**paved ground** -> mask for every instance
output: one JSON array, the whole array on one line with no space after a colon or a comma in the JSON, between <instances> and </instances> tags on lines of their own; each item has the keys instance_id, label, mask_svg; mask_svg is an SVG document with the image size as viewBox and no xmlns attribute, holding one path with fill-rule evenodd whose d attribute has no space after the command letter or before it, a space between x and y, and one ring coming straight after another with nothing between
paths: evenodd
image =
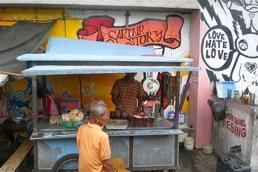
<instances>
[{"instance_id":1,"label":"paved ground","mask_svg":"<svg viewBox=\"0 0 258 172\"><path fill-rule=\"evenodd\" d=\"M207 155L203 154L201 150L196 150L196 149L192 151L187 151L180 147L180 152L179 156L180 162L180 170L177 170L177 172L216 172L216 158L213 154L211 155Z\"/></svg>"},{"instance_id":2,"label":"paved ground","mask_svg":"<svg viewBox=\"0 0 258 172\"><path fill-rule=\"evenodd\" d=\"M203 154L201 150L197 150L189 151L184 150L184 148L180 146L179 160L180 168L179 170L176 170L176 172L216 172L216 157L213 155L207 155ZM1 144L0 147L0 166L5 162L10 155L14 152L18 145L14 145L9 147L9 149L3 144ZM30 172L31 170L32 161L31 160L29 166L26 171L26 172Z\"/></svg>"},{"instance_id":3,"label":"paved ground","mask_svg":"<svg viewBox=\"0 0 258 172\"><path fill-rule=\"evenodd\" d=\"M176 170L176 172L216 172L216 162L217 160L215 155L213 154L211 155L207 155L203 154L201 150L198 150L196 149L192 151L187 151L181 146L180 145L180 150L179 159L180 169ZM154 172L164 172L162 171L151 171Z\"/></svg>"}]
</instances>

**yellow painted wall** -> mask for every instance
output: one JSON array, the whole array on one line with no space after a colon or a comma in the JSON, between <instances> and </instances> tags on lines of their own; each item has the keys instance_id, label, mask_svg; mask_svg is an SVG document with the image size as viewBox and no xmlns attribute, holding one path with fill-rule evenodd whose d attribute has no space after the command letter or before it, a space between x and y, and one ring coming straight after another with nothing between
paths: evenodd
<instances>
[{"instance_id":1,"label":"yellow painted wall","mask_svg":"<svg viewBox=\"0 0 258 172\"><path fill-rule=\"evenodd\" d=\"M47 41L49 37L56 37L77 38L76 32L81 26L81 20L73 18L69 16L65 13L63 9L14 9L0 9L0 26L9 26L13 25L17 21L23 20L39 22L44 22L55 19L56 21L54 25L50 30L46 39L43 43L43 47L47 45ZM81 75L81 88L90 87L91 83L95 83L94 89L92 90L95 94L94 100L100 99L104 100L113 111L114 107L112 102L110 94L112 86L115 80L123 76L122 74L111 75ZM80 100L80 88L79 75L73 75L69 76L65 76L47 77L47 83L53 83L55 92L55 99L58 101L62 93L65 89L70 93L72 97L79 98ZM21 80L10 84L14 90L18 90L23 89L20 85L24 85L25 81ZM89 98L82 90L82 98L83 104L89 103Z\"/></svg>"},{"instance_id":2,"label":"yellow painted wall","mask_svg":"<svg viewBox=\"0 0 258 172\"><path fill-rule=\"evenodd\" d=\"M54 76L47 77L47 82L51 82L54 83L55 97L57 98L61 96L63 91L65 91L66 88L73 98L74 97L81 99L81 94L82 96L82 101L84 105L85 105L89 104L91 100L92 100L90 95L93 95L93 100L100 100L100 99L105 101L112 110L114 108L113 105L111 101L111 95L110 95L113 84L116 79L121 77L124 75L120 74L107 74L103 75L94 74L90 75L76 75L64 76L52 77ZM82 91L80 93L80 86ZM81 87L80 84L80 79L81 81Z\"/></svg>"}]
</instances>

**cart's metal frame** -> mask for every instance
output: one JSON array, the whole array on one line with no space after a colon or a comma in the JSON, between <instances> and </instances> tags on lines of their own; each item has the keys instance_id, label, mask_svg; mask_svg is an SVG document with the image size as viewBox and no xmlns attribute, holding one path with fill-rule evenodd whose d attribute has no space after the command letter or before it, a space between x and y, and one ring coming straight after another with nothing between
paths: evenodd
<instances>
[{"instance_id":1,"label":"cart's metal frame","mask_svg":"<svg viewBox=\"0 0 258 172\"><path fill-rule=\"evenodd\" d=\"M178 159L179 150L178 135L182 133L178 128L179 115L189 87L190 78L193 71L200 71L199 67L182 66L182 64L192 62L192 59L166 57L144 56L139 56L135 55L126 57L122 56L96 55L97 56L88 55L64 54L66 55L50 54L29 54L18 57L19 60L28 62L30 67L22 72L23 75L30 76L32 80L33 124L33 133L30 140L34 140L34 168L38 171L47 171L52 169L39 167L39 156L48 156L46 155L39 155L39 148L42 153L40 145L44 142L47 142L52 139L73 139L75 142L76 131L68 131L61 134L52 134L59 131L52 130L48 131L41 131L38 129L37 114L37 76L58 75L86 74L107 73L120 73L143 72L176 72L177 87L180 88L180 71L189 71L188 78L186 84L183 88L181 98L179 88L176 94L175 119L174 126L169 129L159 129L131 130L119 131L113 130L107 131L113 141L124 139L128 147L128 160L126 163L130 170L146 170L169 169L175 169L179 168ZM165 161L165 158L173 158L171 164L164 165L150 165L151 161L150 161L145 165L139 165L133 160L136 159L144 164L146 162L135 155L140 156L134 150L140 151L138 141L142 144L148 144L152 139L154 143L161 138L174 144L159 147L158 145L149 145L154 149L159 151L164 148L170 150L172 146L171 157L157 157L161 161ZM153 150L149 150L151 151L156 152Z\"/></svg>"}]
</instances>

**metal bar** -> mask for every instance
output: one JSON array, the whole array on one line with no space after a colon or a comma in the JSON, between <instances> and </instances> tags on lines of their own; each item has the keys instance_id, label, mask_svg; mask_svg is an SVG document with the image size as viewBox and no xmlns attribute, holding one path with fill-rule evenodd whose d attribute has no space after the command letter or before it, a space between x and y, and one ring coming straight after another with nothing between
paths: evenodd
<instances>
[{"instance_id":1,"label":"metal bar","mask_svg":"<svg viewBox=\"0 0 258 172\"><path fill-rule=\"evenodd\" d=\"M31 138L29 139L34 140L39 140L56 139L72 138L76 138L77 131L75 130L73 131L65 129L68 131L60 130L62 131L40 131L36 133L32 133ZM130 136L134 137L135 136L157 136L174 135L179 135L184 133L178 129L177 133L173 133L159 134L158 133L150 134L146 133L148 134L141 133L143 134L132 134L124 132L118 133L111 131L105 131L108 135L113 137ZM150 132L154 131L155 130L150 130ZM170 129L166 129L164 130L168 130ZM177 130L176 128L175 130Z\"/></svg>"},{"instance_id":2,"label":"metal bar","mask_svg":"<svg viewBox=\"0 0 258 172\"><path fill-rule=\"evenodd\" d=\"M257 131L256 129L257 123L254 121L258 120L256 119L257 115L256 109L252 108L251 107L251 111L249 117L248 125L251 126L249 131L251 132L247 132L248 134L247 133L247 138L250 137L248 138L253 138L251 139L247 139L247 144L248 145L252 145L252 141L253 143L256 142L257 138L256 140L257 136L255 135L257 135ZM252 153L252 146L247 146L247 150L246 149L247 154L252 155L250 156L254 155Z\"/></svg>"},{"instance_id":3,"label":"metal bar","mask_svg":"<svg viewBox=\"0 0 258 172\"><path fill-rule=\"evenodd\" d=\"M149 55L151 56L145 55L128 55L124 54L120 55L115 55L113 52L112 55L108 54L103 55L89 54L89 52L82 54L77 54L75 53L71 55L72 54L64 54L64 52L60 53L56 53L52 54L27 54L19 56L16 58L20 61L27 61L42 62L46 61L51 62L101 62L105 63L112 62L126 62L124 63L131 62L159 62L174 63L172 62L179 63L190 63L194 60L193 59L185 58L174 58L161 56ZM128 48L127 51L129 51ZM62 50L65 51L67 50ZM97 49L95 52L96 53Z\"/></svg>"},{"instance_id":4,"label":"metal bar","mask_svg":"<svg viewBox=\"0 0 258 172\"><path fill-rule=\"evenodd\" d=\"M32 172L53 172L53 170L41 170L37 169L35 170L34 168Z\"/></svg>"},{"instance_id":5,"label":"metal bar","mask_svg":"<svg viewBox=\"0 0 258 172\"><path fill-rule=\"evenodd\" d=\"M32 107L33 105L32 110L33 126L33 133L37 133L38 130L37 121L38 110L37 105L37 85L36 76L34 76L30 79L32 79ZM39 141L33 141L33 145L34 161L34 170L32 171L37 171L38 169L38 147L36 146L38 146L37 142Z\"/></svg>"},{"instance_id":6,"label":"metal bar","mask_svg":"<svg viewBox=\"0 0 258 172\"><path fill-rule=\"evenodd\" d=\"M132 170L133 168L133 141L134 137L133 136L129 136L129 169Z\"/></svg>"},{"instance_id":7,"label":"metal bar","mask_svg":"<svg viewBox=\"0 0 258 172\"><path fill-rule=\"evenodd\" d=\"M45 65L43 66L34 66L30 68L26 69L22 71L22 74L26 76L45 75L62 75L83 74L88 74L119 73L125 73L146 72L162 72L183 71L198 71L201 69L198 67L194 67L174 66L67 66L49 65Z\"/></svg>"},{"instance_id":8,"label":"metal bar","mask_svg":"<svg viewBox=\"0 0 258 172\"><path fill-rule=\"evenodd\" d=\"M43 115L45 118L46 114L46 93L47 95L46 88L46 76L44 76L46 75L42 76L42 82L43 86L42 87L43 91L42 89L43 97L42 99L43 103L42 101L43 109Z\"/></svg>"},{"instance_id":9,"label":"metal bar","mask_svg":"<svg viewBox=\"0 0 258 172\"><path fill-rule=\"evenodd\" d=\"M34 157L33 155L34 163L33 162L34 166L33 169L34 167L33 171L37 172L38 170L38 143L37 145L38 141L36 140L34 140L33 143L33 153Z\"/></svg>"},{"instance_id":10,"label":"metal bar","mask_svg":"<svg viewBox=\"0 0 258 172\"><path fill-rule=\"evenodd\" d=\"M166 170L179 169L179 166L152 166L148 167L137 167L133 168L132 172L133 171L149 171L152 170L150 171L155 170Z\"/></svg>"},{"instance_id":11,"label":"metal bar","mask_svg":"<svg viewBox=\"0 0 258 172\"><path fill-rule=\"evenodd\" d=\"M80 101L81 101L80 105L83 110L84 110L83 98L82 87L82 82L80 73L78 77L79 81L79 86L80 92L79 90L80 96Z\"/></svg>"},{"instance_id":12,"label":"metal bar","mask_svg":"<svg viewBox=\"0 0 258 172\"><path fill-rule=\"evenodd\" d=\"M182 93L179 105L179 112L181 112L183 105L184 102L190 85L190 80L192 73L192 71L190 71L185 85L182 91Z\"/></svg>"},{"instance_id":13,"label":"metal bar","mask_svg":"<svg viewBox=\"0 0 258 172\"><path fill-rule=\"evenodd\" d=\"M37 85L36 76L33 76L32 79L32 104L33 108L32 109L33 125L33 132L36 133L37 133L38 129L37 131L37 116L38 112L37 103Z\"/></svg>"},{"instance_id":14,"label":"metal bar","mask_svg":"<svg viewBox=\"0 0 258 172\"><path fill-rule=\"evenodd\" d=\"M93 66L106 66L110 65L121 66L180 66L180 63L184 63L182 62L141 62L123 61L101 61L103 62L97 61L35 61L34 64L37 65L55 65L72 66Z\"/></svg>"},{"instance_id":15,"label":"metal bar","mask_svg":"<svg viewBox=\"0 0 258 172\"><path fill-rule=\"evenodd\" d=\"M174 124L175 125L172 127L177 129L179 125L179 113L180 113L179 109L180 93L180 72L177 71L176 74L177 89L176 93L176 97L175 110Z\"/></svg>"},{"instance_id":16,"label":"metal bar","mask_svg":"<svg viewBox=\"0 0 258 172\"><path fill-rule=\"evenodd\" d=\"M179 144L178 137L180 136L176 135L174 136L175 138L175 151L174 156L175 154L174 159L174 164L175 166L179 166L179 155L178 157L179 153Z\"/></svg>"}]
</instances>

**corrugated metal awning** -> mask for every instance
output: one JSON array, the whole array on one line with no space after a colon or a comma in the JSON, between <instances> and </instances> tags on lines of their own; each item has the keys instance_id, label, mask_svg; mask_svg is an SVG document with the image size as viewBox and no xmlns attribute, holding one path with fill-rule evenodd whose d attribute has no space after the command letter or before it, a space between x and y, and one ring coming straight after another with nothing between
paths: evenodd
<instances>
[{"instance_id":1,"label":"corrugated metal awning","mask_svg":"<svg viewBox=\"0 0 258 172\"><path fill-rule=\"evenodd\" d=\"M143 47L108 43L92 41L87 41L72 39L54 38L49 40L46 54L25 54L16 58L21 61L27 61L33 66L21 72L24 76L47 75L57 75L80 74L88 74L111 73L123 73L146 72L161 72L184 71L199 71L200 67L189 67L189 64L183 65L183 64L192 62L194 60L187 58L177 58L160 56L156 56L153 49L149 47Z\"/></svg>"},{"instance_id":2,"label":"corrugated metal awning","mask_svg":"<svg viewBox=\"0 0 258 172\"><path fill-rule=\"evenodd\" d=\"M22 70L22 74L26 76L47 75L61 75L82 74L91 74L112 73L126 73L145 72L163 72L184 71L199 71L201 67L194 67L174 66L151 66L153 67L147 66L55 66L51 66L46 65L42 66L34 66L23 71Z\"/></svg>"},{"instance_id":3,"label":"corrugated metal awning","mask_svg":"<svg viewBox=\"0 0 258 172\"><path fill-rule=\"evenodd\" d=\"M177 58L160 56L156 56L142 55L144 56L137 55L133 56L133 55L93 55L84 54L86 55L60 54L26 54L18 57L16 58L20 61L32 61L36 62L43 61L50 61L48 62L54 61L58 62L62 61L67 62L75 61L80 62L127 62L150 62L179 63L189 63L193 61L193 59L185 58Z\"/></svg>"}]
</instances>

